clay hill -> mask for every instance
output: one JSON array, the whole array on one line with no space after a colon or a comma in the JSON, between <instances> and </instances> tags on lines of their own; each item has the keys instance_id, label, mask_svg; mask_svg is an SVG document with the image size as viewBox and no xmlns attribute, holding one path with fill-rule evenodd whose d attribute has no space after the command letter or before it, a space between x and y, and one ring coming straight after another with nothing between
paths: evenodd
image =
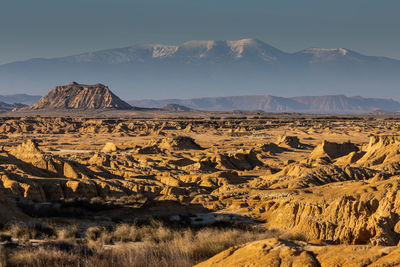
<instances>
[{"instance_id":1,"label":"clay hill","mask_svg":"<svg viewBox=\"0 0 400 267\"><path fill-rule=\"evenodd\" d=\"M22 109L23 110L32 110L55 109L118 109L122 110L127 109L132 109L132 106L120 99L120 98L110 91L108 87L102 84L86 85L73 82L65 86L57 86L33 105Z\"/></svg>"},{"instance_id":2,"label":"clay hill","mask_svg":"<svg viewBox=\"0 0 400 267\"><path fill-rule=\"evenodd\" d=\"M193 109L187 107L182 105L174 104L168 104L166 105L161 108L162 110L173 111L180 111L184 112L193 111Z\"/></svg>"}]
</instances>

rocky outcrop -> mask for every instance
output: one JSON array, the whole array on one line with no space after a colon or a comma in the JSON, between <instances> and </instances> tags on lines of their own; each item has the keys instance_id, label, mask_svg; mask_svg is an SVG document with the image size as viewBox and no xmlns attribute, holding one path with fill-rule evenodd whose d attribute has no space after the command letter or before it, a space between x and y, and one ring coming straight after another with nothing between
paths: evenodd
<instances>
[{"instance_id":1,"label":"rocky outcrop","mask_svg":"<svg viewBox=\"0 0 400 267\"><path fill-rule=\"evenodd\" d=\"M400 163L400 135L393 135L389 136L385 135L386 136L372 136L368 145L365 150L365 154L358 162L357 160L357 165L371 167L377 167L382 166L393 163Z\"/></svg>"},{"instance_id":2,"label":"rocky outcrop","mask_svg":"<svg viewBox=\"0 0 400 267\"><path fill-rule=\"evenodd\" d=\"M142 146L144 147L139 147L136 152L140 154L161 154L162 152L162 151L157 145L153 144L154 145Z\"/></svg>"},{"instance_id":3,"label":"rocky outcrop","mask_svg":"<svg viewBox=\"0 0 400 267\"><path fill-rule=\"evenodd\" d=\"M364 156L365 152L361 151L356 151L358 152L352 152L347 155L344 156L336 159L335 162L335 164L340 165L350 165L355 163Z\"/></svg>"},{"instance_id":4,"label":"rocky outcrop","mask_svg":"<svg viewBox=\"0 0 400 267\"><path fill-rule=\"evenodd\" d=\"M155 145L162 150L187 150L194 149L198 150L203 148L202 147L196 143L194 139L190 137L184 136L177 136L175 137L169 138L165 138L158 140L153 141L152 145Z\"/></svg>"},{"instance_id":5,"label":"rocky outcrop","mask_svg":"<svg viewBox=\"0 0 400 267\"><path fill-rule=\"evenodd\" d=\"M323 143L317 146L313 151L309 157L309 161L317 160L318 159L323 158L327 158L331 160L347 155L352 152L356 152L360 150L357 146L350 142L342 143L343 144L333 142L325 141L323 141Z\"/></svg>"},{"instance_id":6,"label":"rocky outcrop","mask_svg":"<svg viewBox=\"0 0 400 267\"><path fill-rule=\"evenodd\" d=\"M189 175L181 178L185 183L196 184L203 187L209 187L214 189L225 185L231 185L240 184L246 182L246 178L240 177L236 171L219 171L210 174L200 175Z\"/></svg>"},{"instance_id":7,"label":"rocky outcrop","mask_svg":"<svg viewBox=\"0 0 400 267\"><path fill-rule=\"evenodd\" d=\"M278 173L264 177L265 185L269 188L304 188L322 185L337 182L352 180L366 180L372 178L377 172L373 170L363 168L348 166L324 165L315 167L311 165L299 163L295 163L288 166Z\"/></svg>"},{"instance_id":8,"label":"rocky outcrop","mask_svg":"<svg viewBox=\"0 0 400 267\"><path fill-rule=\"evenodd\" d=\"M393 177L387 180L372 180L368 183L363 181L355 182L334 183L329 185L296 192L285 190L265 193L259 201L260 205L256 205L251 208L264 210L261 216L267 222L267 226L273 229L284 229L293 234L301 234L306 240L327 240L338 243L351 244L396 245L400 239L400 234L397 224L400 217L400 193L399 177Z\"/></svg>"},{"instance_id":9,"label":"rocky outcrop","mask_svg":"<svg viewBox=\"0 0 400 267\"><path fill-rule=\"evenodd\" d=\"M28 172L37 175L52 176L63 175L63 163L59 160L45 153L40 150L37 144L34 140L28 139L29 140L24 140L21 144L13 148L8 153L21 161L16 163L23 168ZM28 163L32 165L31 167L23 163Z\"/></svg>"},{"instance_id":10,"label":"rocky outcrop","mask_svg":"<svg viewBox=\"0 0 400 267\"><path fill-rule=\"evenodd\" d=\"M113 143L109 142L108 143L107 142L103 148L102 148L101 152L106 153L114 152L118 151L118 147Z\"/></svg>"},{"instance_id":11,"label":"rocky outcrop","mask_svg":"<svg viewBox=\"0 0 400 267\"><path fill-rule=\"evenodd\" d=\"M276 141L276 143L277 145L289 148L303 148L304 146L305 145L301 143L299 138L296 136L290 136L282 135L284 136L279 136Z\"/></svg>"},{"instance_id":12,"label":"rocky outcrop","mask_svg":"<svg viewBox=\"0 0 400 267\"><path fill-rule=\"evenodd\" d=\"M281 153L287 150L286 148L278 146L277 144L273 143L268 143L264 144L260 147L261 151L266 152L267 152L273 155L277 153Z\"/></svg>"},{"instance_id":13,"label":"rocky outcrop","mask_svg":"<svg viewBox=\"0 0 400 267\"><path fill-rule=\"evenodd\" d=\"M10 174L4 173L1 177L1 186L5 194L10 195L17 196L19 197L36 201L46 201L46 196L44 191L42 187L36 183L29 179Z\"/></svg>"},{"instance_id":14,"label":"rocky outcrop","mask_svg":"<svg viewBox=\"0 0 400 267\"><path fill-rule=\"evenodd\" d=\"M245 152L246 151L236 153L222 154L218 154L211 160L216 163L216 168L222 169L241 170L251 170L255 168L257 166L263 166L263 163L259 160L255 151L253 150L249 150L251 151Z\"/></svg>"}]
</instances>

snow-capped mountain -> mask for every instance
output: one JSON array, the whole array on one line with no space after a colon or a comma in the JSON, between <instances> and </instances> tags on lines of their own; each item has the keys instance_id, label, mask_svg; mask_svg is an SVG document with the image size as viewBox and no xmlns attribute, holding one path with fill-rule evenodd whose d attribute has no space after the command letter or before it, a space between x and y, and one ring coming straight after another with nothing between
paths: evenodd
<instances>
[{"instance_id":1,"label":"snow-capped mountain","mask_svg":"<svg viewBox=\"0 0 400 267\"><path fill-rule=\"evenodd\" d=\"M43 59L34 59L6 64L0 66L0 94L5 94L10 92L44 94L49 88L75 80L84 83L102 83L111 86L118 94L127 99L155 98L155 99L176 97L185 98L208 96L241 95L309 95L348 94L375 97L398 97L400 78L400 61L383 57L368 56L343 48L310 48L294 53L287 53L256 39L243 39L234 41L189 41L179 45L145 44L122 48L112 49L59 58Z\"/></svg>"},{"instance_id":2,"label":"snow-capped mountain","mask_svg":"<svg viewBox=\"0 0 400 267\"><path fill-rule=\"evenodd\" d=\"M188 63L188 62L200 60L200 61L237 60L242 60L246 59L259 60L267 62L275 61L286 54L285 53L267 44L255 39L243 39L235 41L215 41L211 40L205 41L188 41L179 46L156 44L135 45L127 48L112 49L73 56L61 58L59 60L72 63L104 63L111 64L134 63L158 60L172 60Z\"/></svg>"}]
</instances>

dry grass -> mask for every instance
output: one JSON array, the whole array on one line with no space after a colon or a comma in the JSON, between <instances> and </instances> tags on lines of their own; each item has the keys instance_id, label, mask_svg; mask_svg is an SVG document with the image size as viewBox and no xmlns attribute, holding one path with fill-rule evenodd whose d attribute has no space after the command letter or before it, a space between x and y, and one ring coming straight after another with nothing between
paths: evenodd
<instances>
[{"instance_id":1,"label":"dry grass","mask_svg":"<svg viewBox=\"0 0 400 267\"><path fill-rule=\"evenodd\" d=\"M280 236L281 238L289 240L301 241L305 242L309 241L305 235L303 234L305 233L296 232L298 233L292 233L288 232L290 233L286 233Z\"/></svg>"},{"instance_id":2,"label":"dry grass","mask_svg":"<svg viewBox=\"0 0 400 267\"><path fill-rule=\"evenodd\" d=\"M61 240L73 240L79 237L79 230L77 226L75 225L70 225L72 226L62 228L57 230L56 233L58 239Z\"/></svg>"},{"instance_id":3,"label":"dry grass","mask_svg":"<svg viewBox=\"0 0 400 267\"><path fill-rule=\"evenodd\" d=\"M171 228L157 222L153 222L149 225L140 226L127 224L121 224L110 230L104 227L96 226L89 227L86 231L85 238L79 242L73 243L75 247L71 249L56 248L56 246L51 246L36 248L11 249L1 253L0 261L8 266L93 266L97 267L108 266L172 266L176 267L191 266L208 258L232 246L255 240L264 239L276 234L255 229L234 229L206 228L198 230L193 230L189 228ZM56 239L74 239L76 230L67 228L58 230Z\"/></svg>"},{"instance_id":4,"label":"dry grass","mask_svg":"<svg viewBox=\"0 0 400 267\"><path fill-rule=\"evenodd\" d=\"M59 250L53 249L37 248L39 249L25 249L12 252L3 260L7 263L3 266L30 266L34 267L53 266L75 266L79 261L79 255Z\"/></svg>"},{"instance_id":5,"label":"dry grass","mask_svg":"<svg viewBox=\"0 0 400 267\"><path fill-rule=\"evenodd\" d=\"M12 237L17 238L21 240L25 240L40 238L40 239L49 238L54 236L54 232L53 229L42 223L38 222L30 222L28 223L16 223L9 226L8 227L8 231Z\"/></svg>"}]
</instances>

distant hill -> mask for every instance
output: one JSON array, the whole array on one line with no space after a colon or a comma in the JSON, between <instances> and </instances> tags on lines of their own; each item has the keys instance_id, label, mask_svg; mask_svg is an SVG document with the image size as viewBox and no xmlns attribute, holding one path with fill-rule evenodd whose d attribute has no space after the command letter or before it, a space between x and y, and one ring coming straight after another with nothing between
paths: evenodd
<instances>
[{"instance_id":1,"label":"distant hill","mask_svg":"<svg viewBox=\"0 0 400 267\"><path fill-rule=\"evenodd\" d=\"M194 40L178 45L142 44L57 58L40 58L0 65L0 95L9 91L33 94L45 94L54 84L65 83L73 80L91 84L99 82L110 85L116 90L116 94L127 99L140 98L138 99L150 98L164 99L169 98L195 98L203 96L230 95L282 95L286 96L299 95L327 95L338 94L388 98L397 97L400 83L400 61L384 57L364 55L345 48L310 48L293 53L287 53L257 39L244 39L235 41Z\"/></svg>"},{"instance_id":2,"label":"distant hill","mask_svg":"<svg viewBox=\"0 0 400 267\"><path fill-rule=\"evenodd\" d=\"M377 110L382 110L394 112L400 111L400 103L391 99L370 98L356 97L347 97L343 95L333 95L329 96L311 96L297 97L291 98L295 101L307 106L310 112L316 112L339 113L356 113L360 112L362 113L369 112Z\"/></svg>"},{"instance_id":3,"label":"distant hill","mask_svg":"<svg viewBox=\"0 0 400 267\"><path fill-rule=\"evenodd\" d=\"M166 105L161 108L162 110L173 111L177 111L188 112L194 110L185 106L172 103Z\"/></svg>"},{"instance_id":4,"label":"distant hill","mask_svg":"<svg viewBox=\"0 0 400 267\"><path fill-rule=\"evenodd\" d=\"M288 98L272 96L239 96L208 98L180 99L150 100L134 100L128 101L131 105L149 108L160 108L169 104L182 105L192 109L200 110L221 111L231 111L235 110L252 111L279 112L298 112L321 113L363 113L372 112L376 110L382 110L390 112L396 112L400 111L400 103L391 99L371 98L366 98L358 96L353 97L349 97L342 95L328 95L326 96L305 96Z\"/></svg>"},{"instance_id":5,"label":"distant hill","mask_svg":"<svg viewBox=\"0 0 400 267\"><path fill-rule=\"evenodd\" d=\"M13 94L11 95L0 95L0 101L3 102L10 104L15 103L19 103L27 105L31 105L37 102L42 96L37 95L19 94Z\"/></svg>"},{"instance_id":6,"label":"distant hill","mask_svg":"<svg viewBox=\"0 0 400 267\"><path fill-rule=\"evenodd\" d=\"M16 109L22 108L27 106L25 104L17 103L13 103L11 104L3 102L0 101L0 111L10 111L16 108L18 108Z\"/></svg>"},{"instance_id":7,"label":"distant hill","mask_svg":"<svg viewBox=\"0 0 400 267\"><path fill-rule=\"evenodd\" d=\"M27 110L40 110L63 109L132 109L132 107L110 91L108 87L102 84L88 85L80 84L73 82L65 86L57 86L33 105L22 109Z\"/></svg>"}]
</instances>

